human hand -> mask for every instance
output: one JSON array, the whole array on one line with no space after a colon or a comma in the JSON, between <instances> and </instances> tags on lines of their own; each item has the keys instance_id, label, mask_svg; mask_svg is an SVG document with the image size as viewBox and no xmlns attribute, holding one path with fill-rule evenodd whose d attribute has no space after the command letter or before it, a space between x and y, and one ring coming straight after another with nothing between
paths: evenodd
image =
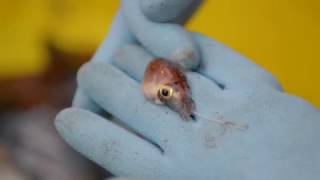
<instances>
[{"instance_id":1,"label":"human hand","mask_svg":"<svg viewBox=\"0 0 320 180\"><path fill-rule=\"evenodd\" d=\"M149 61L153 58L141 48L136 46L128 46L122 49L115 55L113 65L102 63L90 63L84 66L79 72L78 81L80 87L101 106L139 134L138 136L92 113L83 110L72 108L64 111L58 115L56 125L62 136L77 150L113 173L120 176L145 177L156 179L243 179L247 180L260 179L317 179L319 175L320 161L320 143L314 141L319 136L320 118L319 110L299 98L283 93L275 79L268 73L256 65L219 43L197 34L192 35L201 48L202 62L200 69L196 72L189 72L187 75L198 112L208 117L227 120L234 123L246 124L250 127L246 130L240 130L199 119L195 122L183 122L176 113L165 107L155 105L145 100L141 92L140 83L144 69Z\"/></svg>"},{"instance_id":2,"label":"human hand","mask_svg":"<svg viewBox=\"0 0 320 180\"><path fill-rule=\"evenodd\" d=\"M207 117L215 119L221 119L240 124L247 124L249 128L243 131L199 119L195 122L183 122L178 115L165 107L155 105L144 100L139 83L146 65L153 57L146 52L143 48L135 46L128 46L117 51L113 58L101 55L102 59L115 59L112 65L101 62L90 63L84 66L78 76L79 85L94 101L140 135L140 137L127 130L109 121L90 112L75 108L67 109L59 114L56 121L57 128L62 136L77 150L114 174L119 176L144 177L155 179L260 179L316 179L319 175L320 163L319 154L320 146L313 138L319 136L318 128L320 119L319 110L300 99L283 93L279 85L273 77L261 68L219 43L194 33L192 38L201 49L202 62L199 71L187 73L197 111Z\"/></svg>"}]
</instances>

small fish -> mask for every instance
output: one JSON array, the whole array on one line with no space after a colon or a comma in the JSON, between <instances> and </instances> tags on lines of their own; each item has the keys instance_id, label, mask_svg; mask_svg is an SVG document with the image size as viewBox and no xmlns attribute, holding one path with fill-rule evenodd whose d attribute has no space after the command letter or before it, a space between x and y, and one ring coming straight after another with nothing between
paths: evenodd
<instances>
[{"instance_id":1,"label":"small fish","mask_svg":"<svg viewBox=\"0 0 320 180\"><path fill-rule=\"evenodd\" d=\"M182 119L186 121L198 117L204 120L214 122L226 126L228 125L235 126L240 129L248 129L247 125L238 125L228 121L222 120L213 120L205 117L199 114L195 110L195 104L191 96L191 91L188 84L187 79L182 69L178 65L171 62L162 58L158 58L151 61L146 68L144 75L144 79L142 85L143 94L147 99L156 104L162 104L166 105L181 116Z\"/></svg>"},{"instance_id":2,"label":"small fish","mask_svg":"<svg viewBox=\"0 0 320 180\"><path fill-rule=\"evenodd\" d=\"M157 58L149 63L145 71L142 87L144 95L147 99L157 104L165 104L173 110L179 113L183 120L189 120L191 116L194 109L194 103L191 97L190 89L185 75L181 69L178 65L161 58Z\"/></svg>"}]
</instances>

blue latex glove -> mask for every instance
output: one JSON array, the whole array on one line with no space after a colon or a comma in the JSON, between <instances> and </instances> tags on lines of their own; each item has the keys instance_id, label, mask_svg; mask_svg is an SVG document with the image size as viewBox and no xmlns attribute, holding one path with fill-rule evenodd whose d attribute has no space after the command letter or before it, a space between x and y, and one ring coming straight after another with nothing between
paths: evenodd
<instances>
[{"instance_id":1,"label":"blue latex glove","mask_svg":"<svg viewBox=\"0 0 320 180\"><path fill-rule=\"evenodd\" d=\"M95 57L108 60L113 64L95 61L84 66L79 72L78 81L80 88L101 107L120 119L126 125L139 134L139 136L94 113L76 108L71 108L63 111L57 116L56 125L59 132L72 147L114 174L120 176L154 179L208 179L241 180L271 179L276 180L299 180L303 179L312 180L320 179L320 144L316 139L320 134L320 111L302 99L283 93L276 80L268 73L243 57L217 42L197 34L189 34L190 40L199 46L202 59L200 68L195 72L187 73L197 111L204 116L217 120L225 120L240 124L246 124L250 127L246 130L241 130L231 127L225 127L218 124L200 119L196 121L185 122L181 120L178 114L163 106L158 106L146 101L142 95L139 82L143 76L143 72L147 64L153 57L149 53L158 56L152 49L140 47L136 45L128 45L120 49L116 48L111 55L101 53ZM135 28L131 28L129 32L134 32ZM160 42L163 36L157 36ZM102 44L100 52L104 49ZM166 51L162 51L164 57Z\"/></svg>"}]
</instances>

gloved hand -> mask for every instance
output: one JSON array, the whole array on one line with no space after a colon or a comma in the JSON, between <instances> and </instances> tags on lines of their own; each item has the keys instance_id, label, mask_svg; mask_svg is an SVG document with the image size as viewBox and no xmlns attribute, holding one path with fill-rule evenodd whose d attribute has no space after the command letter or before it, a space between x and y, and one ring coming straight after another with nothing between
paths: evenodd
<instances>
[{"instance_id":1,"label":"gloved hand","mask_svg":"<svg viewBox=\"0 0 320 180\"><path fill-rule=\"evenodd\" d=\"M87 111L74 108L65 110L58 115L56 125L62 136L77 150L113 173L120 176L147 177L155 179L204 179L247 180L266 179L281 180L285 179L298 180L302 179L315 180L319 178L320 160L320 143L316 139L320 134L320 114L318 110L300 98L283 93L271 75L236 53L216 42L200 35L193 35L202 50L202 68L197 72L191 72L187 74L198 113L214 119L222 119L241 124L246 124L250 127L242 131L230 126L225 127L215 123L199 119L195 122L183 122L176 113L163 106L158 106L146 101L142 95L139 82L142 78L144 67L153 58L140 48L135 46L128 46L119 51L116 56L115 66L103 63L90 63L84 66L79 72L78 81L81 88L106 110L122 120L127 125L141 136L134 134L101 117Z\"/></svg>"},{"instance_id":2,"label":"gloved hand","mask_svg":"<svg viewBox=\"0 0 320 180\"><path fill-rule=\"evenodd\" d=\"M153 57L148 52L157 55L153 51L133 44L114 51L114 55L106 56L112 64L97 61L89 63L80 70L78 77L79 86L85 93L104 109L120 119L127 129L91 112L75 108L66 109L57 116L56 125L59 132L72 147L114 174L120 176L154 179L203 179L246 180L266 179L281 180L286 179L295 180L306 179L314 180L320 177L320 144L316 139L320 134L318 130L320 126L320 111L300 98L283 93L276 80L268 73L243 57L217 42L197 34L189 34L191 41L199 46L201 58L200 68L195 72L188 72L187 76L198 113L216 120L225 120L238 124L248 124L248 129L240 130L230 126L225 126L201 119L187 122L181 120L178 114L165 107L153 104L145 100L140 89L140 82L143 76L143 72L147 64Z\"/></svg>"}]
</instances>

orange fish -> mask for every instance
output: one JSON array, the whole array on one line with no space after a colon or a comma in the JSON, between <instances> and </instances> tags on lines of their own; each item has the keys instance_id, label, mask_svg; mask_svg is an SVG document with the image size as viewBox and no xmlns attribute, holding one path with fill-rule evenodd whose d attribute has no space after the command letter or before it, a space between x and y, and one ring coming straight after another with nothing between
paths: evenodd
<instances>
[{"instance_id":1,"label":"orange fish","mask_svg":"<svg viewBox=\"0 0 320 180\"><path fill-rule=\"evenodd\" d=\"M247 129L249 125L241 125L231 122L219 119L210 119L197 113L195 110L195 104L191 96L191 92L185 75L181 68L177 65L167 60L160 58L158 58L151 61L146 68L144 75L144 79L142 84L142 88L145 98L157 104L162 104L166 105L173 110L178 113L179 113L183 120L196 119L196 117L208 121L214 122L224 126L233 126L240 129Z\"/></svg>"},{"instance_id":2,"label":"orange fish","mask_svg":"<svg viewBox=\"0 0 320 180\"><path fill-rule=\"evenodd\" d=\"M167 60L161 58L157 58L149 63L145 71L142 87L144 95L147 99L157 104L165 104L173 110L179 113L183 120L188 120L192 117L192 113L194 109L194 103L191 97L191 94L187 79L181 68L177 65Z\"/></svg>"}]
</instances>

